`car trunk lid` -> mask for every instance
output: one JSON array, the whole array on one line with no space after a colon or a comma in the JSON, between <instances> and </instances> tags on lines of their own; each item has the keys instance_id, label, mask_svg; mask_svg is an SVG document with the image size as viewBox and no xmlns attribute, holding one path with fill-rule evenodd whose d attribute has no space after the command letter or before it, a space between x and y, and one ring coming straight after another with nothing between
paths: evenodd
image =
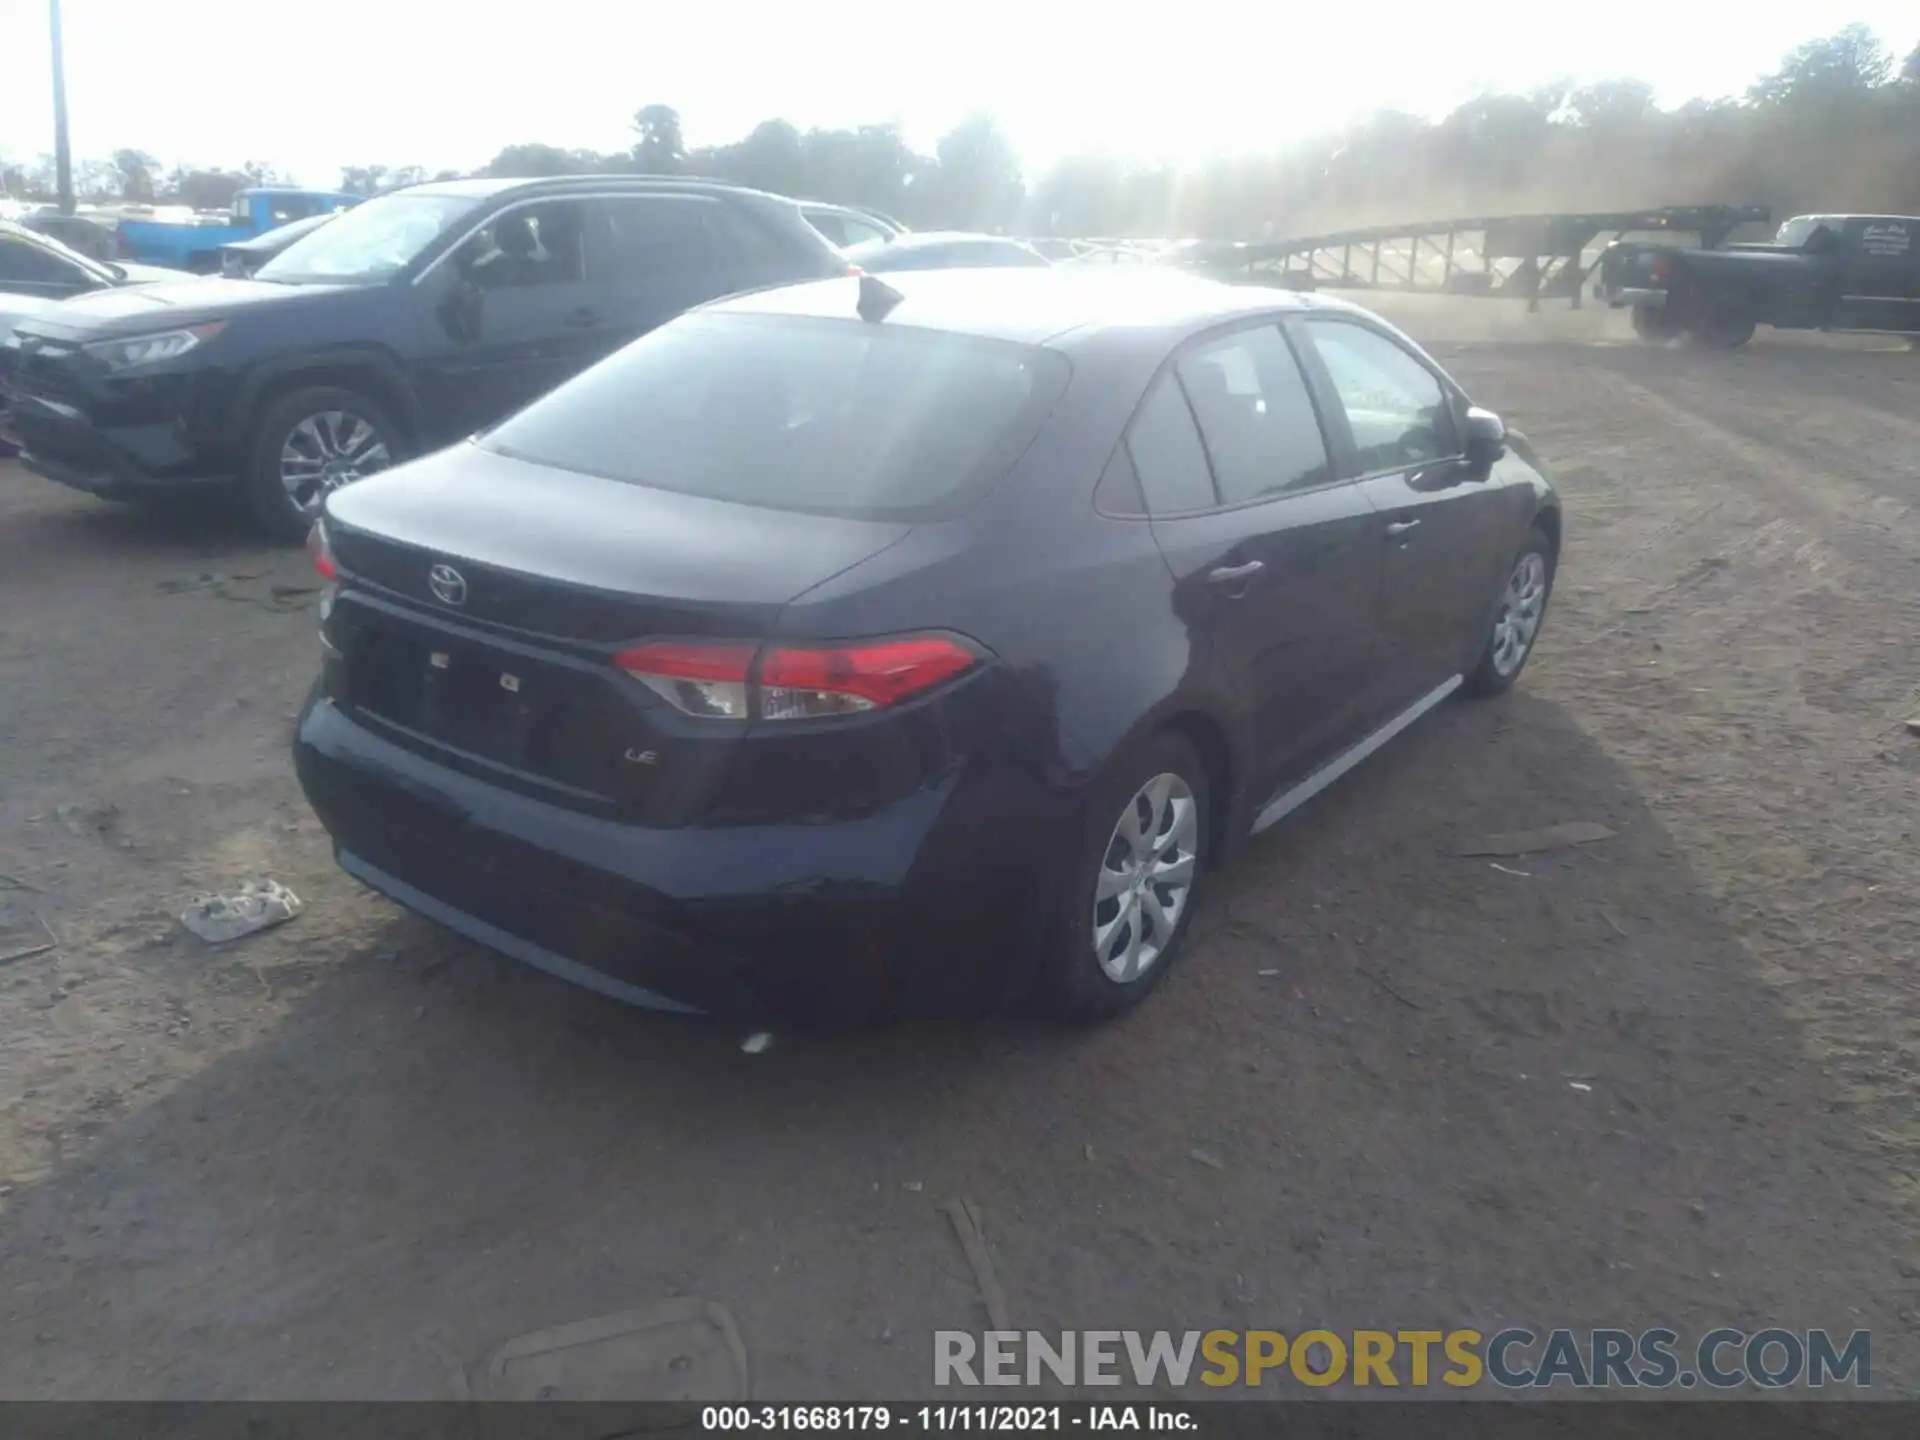
<instances>
[{"instance_id":1,"label":"car trunk lid","mask_svg":"<svg viewBox=\"0 0 1920 1440\"><path fill-rule=\"evenodd\" d=\"M408 743L471 770L586 808L610 807L645 823L670 825L696 818L746 725L684 715L613 663L614 654L642 640L664 638L762 639L792 598L905 537L910 525L792 514L656 490L540 466L469 444L340 491L329 499L327 530L344 587L328 623L329 639L342 653L339 701Z\"/></svg>"}]
</instances>

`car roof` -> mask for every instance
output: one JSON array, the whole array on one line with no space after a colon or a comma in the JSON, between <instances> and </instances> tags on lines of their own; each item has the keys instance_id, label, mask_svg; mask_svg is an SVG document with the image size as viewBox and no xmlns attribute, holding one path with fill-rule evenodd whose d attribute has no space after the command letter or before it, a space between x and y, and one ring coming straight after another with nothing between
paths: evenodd
<instances>
[{"instance_id":1,"label":"car roof","mask_svg":"<svg viewBox=\"0 0 1920 1440\"><path fill-rule=\"evenodd\" d=\"M1813 221L1825 223L1862 221L1872 223L1888 222L1905 224L1920 223L1920 217L1909 215L1852 213L1832 213L1822 212L1792 216L1784 224L1792 224L1803 221Z\"/></svg>"},{"instance_id":2,"label":"car roof","mask_svg":"<svg viewBox=\"0 0 1920 1440\"><path fill-rule=\"evenodd\" d=\"M1166 346L1216 322L1242 316L1344 306L1295 292L1235 285L1158 267L1052 267L890 272L883 283L904 298L879 322L1029 344L1059 343L1071 334L1073 347L1106 342ZM705 308L711 312L847 318L855 315L861 281L847 277L769 289L715 302Z\"/></svg>"},{"instance_id":3,"label":"car roof","mask_svg":"<svg viewBox=\"0 0 1920 1440\"><path fill-rule=\"evenodd\" d=\"M463 198L486 199L504 195L570 194L585 191L628 190L696 194L762 196L764 192L718 180L624 174L584 174L553 177L478 177L422 183L394 193L440 195Z\"/></svg>"}]
</instances>

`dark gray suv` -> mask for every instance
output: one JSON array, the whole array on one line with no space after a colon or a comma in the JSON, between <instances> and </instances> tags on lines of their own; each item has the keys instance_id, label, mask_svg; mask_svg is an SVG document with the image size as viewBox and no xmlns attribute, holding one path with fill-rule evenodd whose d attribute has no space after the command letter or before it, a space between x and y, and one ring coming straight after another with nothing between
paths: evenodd
<instances>
[{"instance_id":1,"label":"dark gray suv","mask_svg":"<svg viewBox=\"0 0 1920 1440\"><path fill-rule=\"evenodd\" d=\"M37 474L107 498L130 499L226 488L243 497L272 533L301 539L329 490L487 427L682 311L729 293L847 273L847 261L805 221L794 201L726 184L619 175L532 180L473 179L416 186L365 202L304 236L245 280L199 279L84 296L17 325L6 380L24 463Z\"/></svg>"}]
</instances>

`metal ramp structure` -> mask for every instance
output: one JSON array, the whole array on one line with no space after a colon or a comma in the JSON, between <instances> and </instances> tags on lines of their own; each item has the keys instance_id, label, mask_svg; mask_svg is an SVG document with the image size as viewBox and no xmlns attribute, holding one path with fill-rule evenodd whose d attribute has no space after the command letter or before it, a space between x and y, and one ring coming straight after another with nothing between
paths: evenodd
<instances>
[{"instance_id":1,"label":"metal ramp structure","mask_svg":"<svg viewBox=\"0 0 1920 1440\"><path fill-rule=\"evenodd\" d=\"M1535 311L1544 298L1565 298L1579 309L1587 278L1606 243L1635 236L1673 240L1693 236L1702 247L1715 248L1739 225L1770 222L1768 207L1712 204L1621 212L1478 217L1371 227L1270 242L1202 244L1183 248L1172 262L1227 280L1293 289L1340 288L1522 299Z\"/></svg>"}]
</instances>

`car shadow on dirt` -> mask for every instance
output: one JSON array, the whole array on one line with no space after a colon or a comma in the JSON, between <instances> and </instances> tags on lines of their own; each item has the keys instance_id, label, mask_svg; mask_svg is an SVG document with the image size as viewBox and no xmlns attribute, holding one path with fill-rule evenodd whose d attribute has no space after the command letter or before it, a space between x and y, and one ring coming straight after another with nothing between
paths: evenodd
<instances>
[{"instance_id":1,"label":"car shadow on dirt","mask_svg":"<svg viewBox=\"0 0 1920 1440\"><path fill-rule=\"evenodd\" d=\"M1572 1326L1874 1329L1876 1387L1896 1383L1900 1238L1868 1142L1686 862L1576 716L1522 693L1493 704L1448 706L1254 847L1216 884L1184 968L1136 1015L1079 1032L1015 1020L919 1026L832 1040L778 1036L763 1054L742 1053L739 1030L620 1009L396 914L372 941L335 952L324 895L286 935L313 975L269 1039L224 1059L107 1131L85 1155L7 1201L0 1381L13 1396L444 1396L509 1336L680 1294L721 1302L739 1321L763 1396L855 1398L929 1392L933 1328L984 1328L975 1280L940 1205L957 1197L975 1204L1017 1328L1498 1328ZM1581 818L1620 832L1595 845L1493 861L1452 853L1473 837Z\"/></svg>"},{"instance_id":2,"label":"car shadow on dirt","mask_svg":"<svg viewBox=\"0 0 1920 1440\"><path fill-rule=\"evenodd\" d=\"M8 521L3 538L8 549L25 558L48 554L97 562L115 556L168 556L269 548L261 532L232 493L211 491L140 502L112 501L96 498L31 473L18 461L0 456L0 512Z\"/></svg>"}]
</instances>

